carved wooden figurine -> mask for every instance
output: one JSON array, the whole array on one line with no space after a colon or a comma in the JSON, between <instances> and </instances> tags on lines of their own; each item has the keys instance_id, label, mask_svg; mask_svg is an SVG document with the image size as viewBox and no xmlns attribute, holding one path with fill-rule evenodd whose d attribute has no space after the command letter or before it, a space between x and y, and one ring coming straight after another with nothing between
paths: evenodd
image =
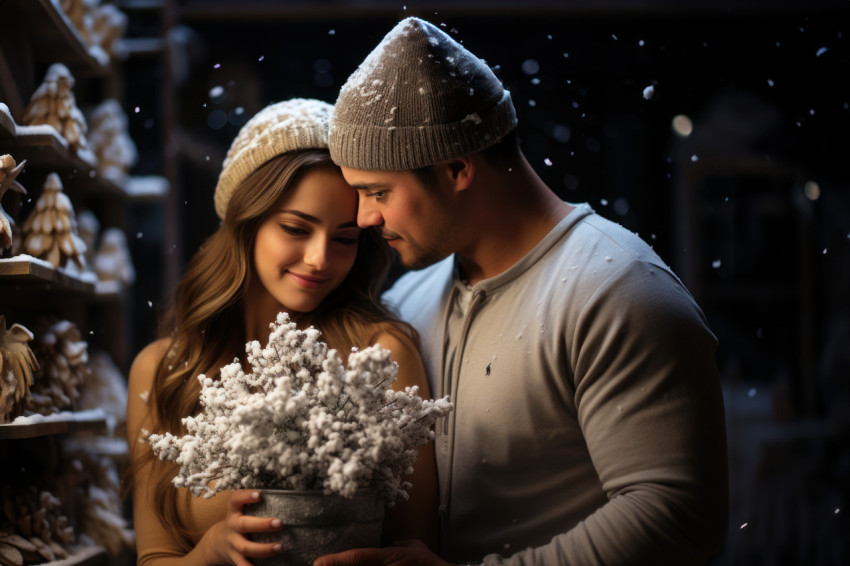
<instances>
[{"instance_id":1,"label":"carved wooden figurine","mask_svg":"<svg viewBox=\"0 0 850 566\"><path fill-rule=\"evenodd\" d=\"M16 178L26 163L25 159L18 165L10 154L0 155L0 250L10 247L12 243L12 228L14 221L6 212L2 207L2 199L7 190L12 190L26 195L26 190L16 180Z\"/></svg>"},{"instance_id":2,"label":"carved wooden figurine","mask_svg":"<svg viewBox=\"0 0 850 566\"><path fill-rule=\"evenodd\" d=\"M75 80L66 66L60 63L55 63L49 67L43 83L38 87L32 96L23 117L23 123L28 126L45 124L50 125L68 142L70 148L79 153L89 147L86 139L87 125L84 115L77 106L73 90Z\"/></svg>"},{"instance_id":3,"label":"carved wooden figurine","mask_svg":"<svg viewBox=\"0 0 850 566\"><path fill-rule=\"evenodd\" d=\"M9 422L21 413L25 399L29 395L33 382L33 370L39 369L39 365L34 354L27 344L34 338L32 331L17 323L6 329L5 315L0 315L0 423Z\"/></svg>"},{"instance_id":4,"label":"carved wooden figurine","mask_svg":"<svg viewBox=\"0 0 850 566\"><path fill-rule=\"evenodd\" d=\"M24 238L23 252L38 258L46 259L56 268L65 267L69 260L73 261L81 272L85 267L84 255L86 248L85 244L78 234L75 214L70 200L64 192L60 177L55 173L51 173L45 182L42 193L37 202L35 208L28 217L22 227L22 233Z\"/></svg>"}]
</instances>

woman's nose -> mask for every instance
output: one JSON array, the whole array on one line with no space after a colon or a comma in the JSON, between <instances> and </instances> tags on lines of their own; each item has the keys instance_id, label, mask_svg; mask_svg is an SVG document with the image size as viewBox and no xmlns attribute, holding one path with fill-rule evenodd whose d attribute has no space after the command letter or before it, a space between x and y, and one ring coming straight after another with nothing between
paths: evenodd
<instances>
[{"instance_id":1,"label":"woman's nose","mask_svg":"<svg viewBox=\"0 0 850 566\"><path fill-rule=\"evenodd\" d=\"M327 268L329 264L328 256L329 258L328 250L329 240L324 237L316 237L311 241L306 250L304 259L305 263L317 270L323 270Z\"/></svg>"}]
</instances>

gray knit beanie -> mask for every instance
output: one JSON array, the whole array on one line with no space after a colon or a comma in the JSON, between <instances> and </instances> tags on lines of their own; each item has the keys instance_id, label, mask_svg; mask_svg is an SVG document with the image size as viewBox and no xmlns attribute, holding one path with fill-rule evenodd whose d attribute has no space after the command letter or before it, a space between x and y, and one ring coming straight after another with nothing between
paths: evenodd
<instances>
[{"instance_id":1,"label":"gray knit beanie","mask_svg":"<svg viewBox=\"0 0 850 566\"><path fill-rule=\"evenodd\" d=\"M342 87L330 123L329 146L332 159L339 165L361 170L411 170L476 152L494 144L516 126L517 120L510 94L486 64L437 27L418 18L410 17L397 24L368 56Z\"/></svg>"},{"instance_id":2,"label":"gray knit beanie","mask_svg":"<svg viewBox=\"0 0 850 566\"><path fill-rule=\"evenodd\" d=\"M214 197L215 210L219 218L223 219L231 196L236 188L253 172L272 158L291 151L304 149L328 147L328 125L333 106L325 102L312 99L295 98L285 101L271 104L260 111L243 126L232 143L223 162L223 168L216 187Z\"/></svg>"}]
</instances>

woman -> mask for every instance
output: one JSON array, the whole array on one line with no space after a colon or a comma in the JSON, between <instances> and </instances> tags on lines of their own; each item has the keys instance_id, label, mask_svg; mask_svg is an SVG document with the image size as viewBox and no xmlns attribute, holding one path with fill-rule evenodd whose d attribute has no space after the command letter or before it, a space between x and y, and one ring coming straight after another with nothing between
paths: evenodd
<instances>
[{"instance_id":1,"label":"woman","mask_svg":"<svg viewBox=\"0 0 850 566\"><path fill-rule=\"evenodd\" d=\"M380 238L356 225L357 195L331 161L327 149L327 125L332 106L316 100L295 99L268 106L244 125L227 154L213 200L222 223L191 260L163 321L161 338L141 351L130 370L127 422L130 449L133 502L139 564L249 564L249 558L269 556L281 551L279 545L250 542L247 533L279 530L279 520L243 516L243 506L260 497L254 489L222 492L211 499L196 498L170 484L178 465L155 459L141 431L182 433L181 418L199 412L199 374L214 375L237 356L244 360L245 342L268 340L269 326L279 311L287 311L300 328L316 326L329 346L343 352L377 343L391 350L400 370L395 388L418 385L424 397L429 394L414 330L393 317L376 299L389 265L388 251ZM387 511L383 536L386 541L412 537L436 541L436 486L433 446L421 449L411 481L410 500Z\"/></svg>"}]
</instances>

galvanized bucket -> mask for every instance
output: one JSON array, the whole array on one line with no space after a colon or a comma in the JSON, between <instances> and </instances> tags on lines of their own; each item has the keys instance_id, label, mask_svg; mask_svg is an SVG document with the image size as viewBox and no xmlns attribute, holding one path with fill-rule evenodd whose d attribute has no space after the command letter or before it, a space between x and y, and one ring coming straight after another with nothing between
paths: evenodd
<instances>
[{"instance_id":1,"label":"galvanized bucket","mask_svg":"<svg viewBox=\"0 0 850 566\"><path fill-rule=\"evenodd\" d=\"M311 566L314 560L321 556L354 548L375 547L380 546L384 509L384 503L377 490L360 490L351 500L336 494L325 494L321 491L303 491L259 489L261 501L244 506L245 515L279 518L283 524L281 530L271 533L251 533L250 539L260 542L281 542L283 549L280 554L268 558L250 558L251 563L257 566Z\"/></svg>"}]
</instances>

